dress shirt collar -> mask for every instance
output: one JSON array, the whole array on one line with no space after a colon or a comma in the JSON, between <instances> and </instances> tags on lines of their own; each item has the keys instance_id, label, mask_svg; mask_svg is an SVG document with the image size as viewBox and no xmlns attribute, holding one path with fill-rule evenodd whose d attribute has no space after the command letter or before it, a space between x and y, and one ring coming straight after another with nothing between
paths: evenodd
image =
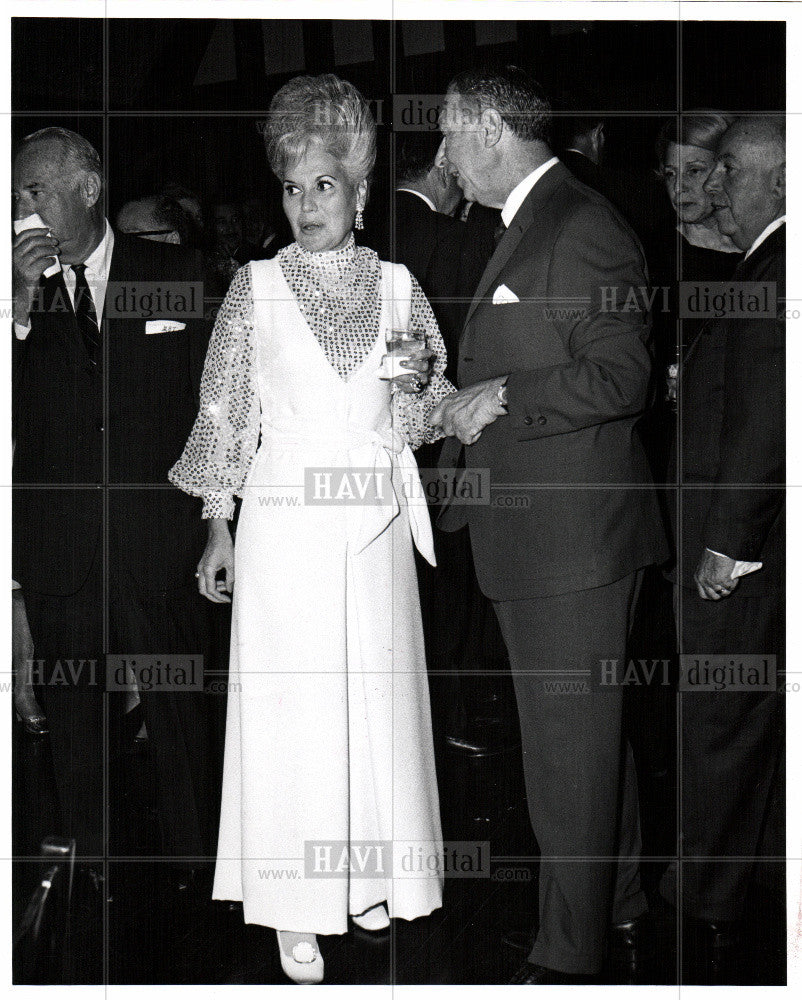
<instances>
[{"instance_id":1,"label":"dress shirt collar","mask_svg":"<svg viewBox=\"0 0 802 1000\"><path fill-rule=\"evenodd\" d=\"M501 212L501 217L506 227L508 227L526 198L539 179L554 165L559 162L558 157L554 156L526 176L509 194Z\"/></svg>"},{"instance_id":2,"label":"dress shirt collar","mask_svg":"<svg viewBox=\"0 0 802 1000\"><path fill-rule=\"evenodd\" d=\"M782 225L785 224L786 216L783 215L772 221L763 231L754 242L745 255L744 259L748 258L770 235Z\"/></svg>"},{"instance_id":3,"label":"dress shirt collar","mask_svg":"<svg viewBox=\"0 0 802 1000\"><path fill-rule=\"evenodd\" d=\"M85 276L95 306L95 310L98 320L102 319L105 302L110 264L114 245L114 235L107 219L104 218L104 234L100 242L84 262L86 266ZM74 303L76 280L75 273L70 265L66 265L63 269L64 280L71 299Z\"/></svg>"},{"instance_id":4,"label":"dress shirt collar","mask_svg":"<svg viewBox=\"0 0 802 1000\"><path fill-rule=\"evenodd\" d=\"M114 236L108 221L104 217L104 233L100 242L85 261L87 272L97 280L107 281L111 256L114 243ZM89 275L86 281L90 281Z\"/></svg>"},{"instance_id":5,"label":"dress shirt collar","mask_svg":"<svg viewBox=\"0 0 802 1000\"><path fill-rule=\"evenodd\" d=\"M436 207L432 201L426 195L419 191L413 189L402 187L395 189L399 192L404 192L414 194L426 203L433 212L437 211Z\"/></svg>"}]
</instances>

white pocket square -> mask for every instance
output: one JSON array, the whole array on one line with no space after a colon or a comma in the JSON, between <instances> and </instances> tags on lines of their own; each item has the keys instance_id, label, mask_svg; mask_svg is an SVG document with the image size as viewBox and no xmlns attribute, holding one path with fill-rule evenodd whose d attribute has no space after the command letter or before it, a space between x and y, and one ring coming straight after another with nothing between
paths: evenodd
<instances>
[{"instance_id":1,"label":"white pocket square","mask_svg":"<svg viewBox=\"0 0 802 1000\"><path fill-rule=\"evenodd\" d=\"M167 320L152 320L146 321L145 330L145 334L154 334L172 332L176 332L185 329L185 324L179 321Z\"/></svg>"},{"instance_id":2,"label":"white pocket square","mask_svg":"<svg viewBox=\"0 0 802 1000\"><path fill-rule=\"evenodd\" d=\"M520 301L516 294L505 285L503 284L498 286L494 292L492 300L493 304L517 303Z\"/></svg>"}]
</instances>

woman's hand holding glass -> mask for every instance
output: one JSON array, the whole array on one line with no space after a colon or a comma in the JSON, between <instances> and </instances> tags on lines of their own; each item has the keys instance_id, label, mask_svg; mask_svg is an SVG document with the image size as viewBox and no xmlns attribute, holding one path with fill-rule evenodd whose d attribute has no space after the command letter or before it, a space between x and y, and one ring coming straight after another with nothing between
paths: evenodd
<instances>
[{"instance_id":1,"label":"woman's hand holding glass","mask_svg":"<svg viewBox=\"0 0 802 1000\"><path fill-rule=\"evenodd\" d=\"M428 383L431 370L431 360L435 353L426 346L426 331L417 329L407 330L389 329L386 336L387 349L379 373L380 378L388 380L399 390L416 394L422 391Z\"/></svg>"}]
</instances>

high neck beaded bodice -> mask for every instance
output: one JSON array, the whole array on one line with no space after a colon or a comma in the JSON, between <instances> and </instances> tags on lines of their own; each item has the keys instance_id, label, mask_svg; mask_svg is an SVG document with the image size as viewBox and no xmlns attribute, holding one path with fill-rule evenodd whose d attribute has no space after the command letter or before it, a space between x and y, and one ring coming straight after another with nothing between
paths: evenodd
<instances>
[{"instance_id":1,"label":"high neck beaded bodice","mask_svg":"<svg viewBox=\"0 0 802 1000\"><path fill-rule=\"evenodd\" d=\"M344 273L354 265L359 253L353 233L351 233L345 245L338 249L316 252L310 251L297 243L292 244L291 247L308 267L336 279L342 277Z\"/></svg>"},{"instance_id":2,"label":"high neck beaded bodice","mask_svg":"<svg viewBox=\"0 0 802 1000\"><path fill-rule=\"evenodd\" d=\"M352 233L347 243L340 249L313 253L294 243L280 250L277 256L283 274L307 323L320 344L329 362L345 381L364 361L372 349L379 333L380 307L379 292L381 269L377 254L368 248L357 246Z\"/></svg>"}]
</instances>

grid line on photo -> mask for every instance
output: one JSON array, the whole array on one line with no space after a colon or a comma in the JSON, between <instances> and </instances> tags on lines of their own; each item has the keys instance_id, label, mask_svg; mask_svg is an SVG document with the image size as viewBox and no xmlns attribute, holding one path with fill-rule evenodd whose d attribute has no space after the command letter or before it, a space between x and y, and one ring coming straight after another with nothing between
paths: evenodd
<instances>
[{"instance_id":1,"label":"grid line on photo","mask_svg":"<svg viewBox=\"0 0 802 1000\"><path fill-rule=\"evenodd\" d=\"M682 826L682 731L681 698L675 694L675 729L676 757L674 766L675 776L675 849L677 853L674 862L678 872L675 891L675 915L676 965L675 972L680 996L682 992L684 961L682 883L683 868L681 862ZM683 466L682 449L682 404L680 382L678 378L676 406L675 445L677 457L677 487L675 495L677 534L675 553L679 581L682 581L682 547L681 543L682 523L681 487ZM678 18L676 41L677 64L676 68L677 124L681 121L680 112L684 109L683 88L683 24ZM676 268L673 278L678 288L681 275L681 237L678 230L674 235ZM683 597L681 582L677 587L675 630L681 636L682 606ZM678 366L681 359L681 320L675 323L675 356ZM677 650L682 652L678 643Z\"/></svg>"}]
</instances>

